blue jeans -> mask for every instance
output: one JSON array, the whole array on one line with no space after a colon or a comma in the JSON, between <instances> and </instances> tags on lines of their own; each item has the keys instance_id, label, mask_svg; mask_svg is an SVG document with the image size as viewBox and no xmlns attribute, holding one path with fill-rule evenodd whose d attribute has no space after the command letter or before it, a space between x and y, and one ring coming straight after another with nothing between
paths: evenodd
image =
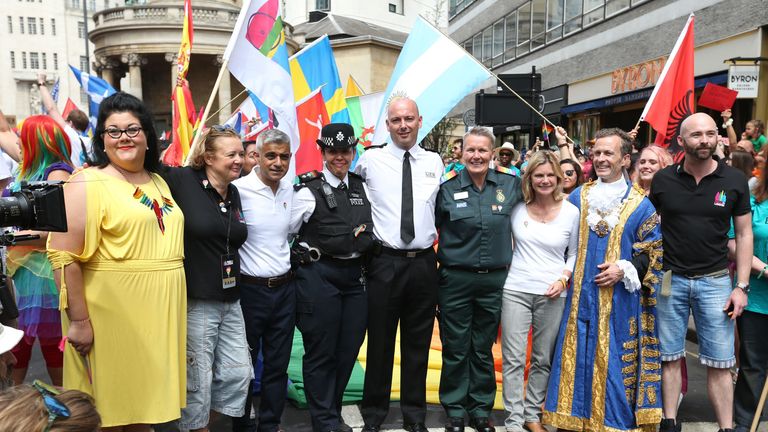
<instances>
[{"instance_id":1,"label":"blue jeans","mask_svg":"<svg viewBox=\"0 0 768 432\"><path fill-rule=\"evenodd\" d=\"M724 311L724 307L730 296L732 288L729 274L691 278L673 273L671 281L671 292L669 296L659 295L657 308L658 326L662 361L673 361L685 356L685 338L687 330L689 315L692 311L698 337L700 362L707 367L718 368L729 368L735 365L734 346L734 323Z\"/></svg>"}]
</instances>

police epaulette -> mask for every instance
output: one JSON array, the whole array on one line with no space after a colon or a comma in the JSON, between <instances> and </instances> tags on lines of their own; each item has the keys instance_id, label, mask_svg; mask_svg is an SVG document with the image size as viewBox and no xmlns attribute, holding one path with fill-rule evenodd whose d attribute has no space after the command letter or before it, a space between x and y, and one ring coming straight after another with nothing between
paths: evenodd
<instances>
[{"instance_id":1,"label":"police epaulette","mask_svg":"<svg viewBox=\"0 0 768 432\"><path fill-rule=\"evenodd\" d=\"M498 165L496 165L495 168L496 171L502 173L514 176L518 175L516 173L516 172L509 168Z\"/></svg>"},{"instance_id":2,"label":"police epaulette","mask_svg":"<svg viewBox=\"0 0 768 432\"><path fill-rule=\"evenodd\" d=\"M378 145L370 145L367 147L365 147L365 151L373 149L382 148L386 146L387 145L386 141L385 143Z\"/></svg>"},{"instance_id":3,"label":"police epaulette","mask_svg":"<svg viewBox=\"0 0 768 432\"><path fill-rule=\"evenodd\" d=\"M301 183L305 183L314 180L314 179L323 178L323 177L322 173L316 170L314 170L299 175L298 178L298 182Z\"/></svg>"},{"instance_id":4,"label":"police epaulette","mask_svg":"<svg viewBox=\"0 0 768 432\"><path fill-rule=\"evenodd\" d=\"M459 172L454 169L452 169L441 176L440 182L441 184L457 176Z\"/></svg>"}]
</instances>

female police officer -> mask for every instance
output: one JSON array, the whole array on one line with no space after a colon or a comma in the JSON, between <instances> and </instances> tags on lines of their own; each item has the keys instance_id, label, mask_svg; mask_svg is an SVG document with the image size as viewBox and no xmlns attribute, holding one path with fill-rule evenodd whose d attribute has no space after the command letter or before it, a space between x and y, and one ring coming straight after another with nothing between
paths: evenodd
<instances>
[{"instance_id":1,"label":"female police officer","mask_svg":"<svg viewBox=\"0 0 768 432\"><path fill-rule=\"evenodd\" d=\"M361 177L349 171L357 142L351 125L338 123L324 126L318 141L324 161L322 172L314 171L300 175L293 201L293 232L299 231L298 242L312 253L306 253L296 273L297 293L297 325L302 334L304 344L303 371L305 389L314 432L352 431L340 418L342 396L349 379L364 337L367 320L367 299L365 283L363 254L372 246L373 227L371 209Z\"/></svg>"}]
</instances>

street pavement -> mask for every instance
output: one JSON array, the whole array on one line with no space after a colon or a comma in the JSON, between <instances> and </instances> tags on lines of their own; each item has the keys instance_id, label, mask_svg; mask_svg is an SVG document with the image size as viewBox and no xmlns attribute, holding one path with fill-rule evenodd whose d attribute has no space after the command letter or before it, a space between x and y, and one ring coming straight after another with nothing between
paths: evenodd
<instances>
[{"instance_id":1,"label":"street pavement","mask_svg":"<svg viewBox=\"0 0 768 432\"><path fill-rule=\"evenodd\" d=\"M684 422L683 432L716 432L718 428L713 411L708 401L706 389L706 370L698 361L697 353L698 349L694 342L688 341L686 347L687 351L688 383L688 393L683 400L679 412L679 419ZM287 432L311 432L311 425L309 415L307 410L295 408L289 402L284 413L282 427ZM48 381L44 363L37 347L35 347L27 379L28 383L38 379ZM430 431L442 431L445 421L445 414L439 405L428 405L426 424ZM343 412L344 420L358 432L364 425L357 405L344 406ZM394 402L391 407L390 412L383 425L383 429L389 431L401 431L402 426L398 404ZM227 432L231 430L231 423L228 417L219 416L210 425L211 432ZM503 431L504 415L503 411L495 411L491 419L499 431ZM156 428L156 432L168 432L178 430L172 424ZM768 425L760 425L758 432L768 432Z\"/></svg>"}]
</instances>

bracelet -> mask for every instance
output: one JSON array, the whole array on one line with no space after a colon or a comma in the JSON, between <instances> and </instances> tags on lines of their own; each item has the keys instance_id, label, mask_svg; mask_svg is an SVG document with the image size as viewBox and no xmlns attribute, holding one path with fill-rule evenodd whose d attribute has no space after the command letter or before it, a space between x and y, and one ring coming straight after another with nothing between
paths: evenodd
<instances>
[{"instance_id":1,"label":"bracelet","mask_svg":"<svg viewBox=\"0 0 768 432\"><path fill-rule=\"evenodd\" d=\"M562 276L559 280L563 285L563 287L567 289L568 285L568 278L567 278L564 276Z\"/></svg>"},{"instance_id":2,"label":"bracelet","mask_svg":"<svg viewBox=\"0 0 768 432\"><path fill-rule=\"evenodd\" d=\"M90 320L90 318L88 317L85 318L80 320L70 320L70 322L71 324L76 323L82 323L89 322Z\"/></svg>"},{"instance_id":3,"label":"bracelet","mask_svg":"<svg viewBox=\"0 0 768 432\"><path fill-rule=\"evenodd\" d=\"M728 120L723 123L722 127L725 129L726 129L731 126L732 126L733 122L733 118L729 118Z\"/></svg>"}]
</instances>

